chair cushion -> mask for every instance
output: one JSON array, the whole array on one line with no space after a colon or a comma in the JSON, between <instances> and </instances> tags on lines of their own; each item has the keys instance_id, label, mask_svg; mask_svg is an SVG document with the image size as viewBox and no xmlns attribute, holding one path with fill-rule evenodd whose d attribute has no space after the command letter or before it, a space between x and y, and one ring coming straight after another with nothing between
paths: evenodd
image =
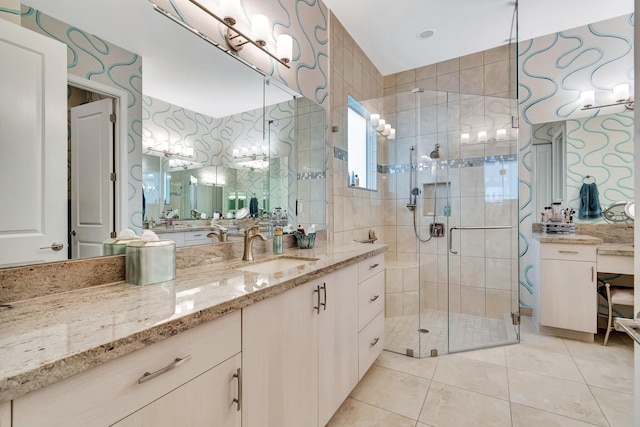
<instances>
[{"instance_id":1,"label":"chair cushion","mask_svg":"<svg viewBox=\"0 0 640 427\"><path fill-rule=\"evenodd\" d=\"M634 292L633 288L619 287L611 287L610 289L611 299L611 303L615 305L621 305L634 306Z\"/></svg>"}]
</instances>

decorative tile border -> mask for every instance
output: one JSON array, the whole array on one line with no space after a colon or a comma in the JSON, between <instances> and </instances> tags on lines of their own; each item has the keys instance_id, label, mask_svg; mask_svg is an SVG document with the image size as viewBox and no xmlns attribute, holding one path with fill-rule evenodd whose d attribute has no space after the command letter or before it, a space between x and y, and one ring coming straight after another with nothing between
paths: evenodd
<instances>
[{"instance_id":1,"label":"decorative tile border","mask_svg":"<svg viewBox=\"0 0 640 427\"><path fill-rule=\"evenodd\" d=\"M466 167L479 167L500 162L518 161L517 153L512 153L514 154L479 157L448 160L437 161L436 166L440 168L448 167L454 169ZM402 164L398 165L377 165L377 173L387 174L391 174L408 172L412 169L410 164ZM422 162L418 164L418 168L421 170L433 167L433 162Z\"/></svg>"},{"instance_id":2,"label":"decorative tile border","mask_svg":"<svg viewBox=\"0 0 640 427\"><path fill-rule=\"evenodd\" d=\"M321 179L326 178L326 174L325 170L320 172L311 172L301 173L297 174L297 179L300 180L310 180Z\"/></svg>"}]
</instances>

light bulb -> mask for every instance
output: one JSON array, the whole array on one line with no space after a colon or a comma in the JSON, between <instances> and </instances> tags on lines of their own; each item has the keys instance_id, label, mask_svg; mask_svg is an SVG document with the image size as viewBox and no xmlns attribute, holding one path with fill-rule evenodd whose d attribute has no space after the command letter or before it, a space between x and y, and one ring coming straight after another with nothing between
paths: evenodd
<instances>
[{"instance_id":1,"label":"light bulb","mask_svg":"<svg viewBox=\"0 0 640 427\"><path fill-rule=\"evenodd\" d=\"M479 131L477 135L478 142L486 142L487 136L487 132L485 131Z\"/></svg>"},{"instance_id":2,"label":"light bulb","mask_svg":"<svg viewBox=\"0 0 640 427\"><path fill-rule=\"evenodd\" d=\"M251 19L251 33L254 40L259 46L264 47L266 44L269 37L269 22L268 18L264 15L260 14L254 14Z\"/></svg>"},{"instance_id":3,"label":"light bulb","mask_svg":"<svg viewBox=\"0 0 640 427\"><path fill-rule=\"evenodd\" d=\"M397 129L391 128L388 136L388 140L395 140L396 134L396 130Z\"/></svg>"},{"instance_id":4,"label":"light bulb","mask_svg":"<svg viewBox=\"0 0 640 427\"><path fill-rule=\"evenodd\" d=\"M384 119L380 119L378 122L378 125L376 129L379 132L383 132L385 127L385 121Z\"/></svg>"},{"instance_id":5,"label":"light bulb","mask_svg":"<svg viewBox=\"0 0 640 427\"><path fill-rule=\"evenodd\" d=\"M497 139L499 141L504 141L506 137L506 129L498 129L496 133Z\"/></svg>"},{"instance_id":6,"label":"light bulb","mask_svg":"<svg viewBox=\"0 0 640 427\"><path fill-rule=\"evenodd\" d=\"M287 63L291 61L293 53L293 40L291 36L287 34L279 34L276 39L277 45L277 56L282 62Z\"/></svg>"},{"instance_id":7,"label":"light bulb","mask_svg":"<svg viewBox=\"0 0 640 427\"><path fill-rule=\"evenodd\" d=\"M627 83L622 83L624 84L620 84L613 87L613 96L615 101L618 102L624 101L628 99L629 99L629 84Z\"/></svg>"},{"instance_id":8,"label":"light bulb","mask_svg":"<svg viewBox=\"0 0 640 427\"><path fill-rule=\"evenodd\" d=\"M240 2L240 0L220 0L220 13L227 24L231 25L235 25L237 21L243 14Z\"/></svg>"},{"instance_id":9,"label":"light bulb","mask_svg":"<svg viewBox=\"0 0 640 427\"><path fill-rule=\"evenodd\" d=\"M461 134L461 143L465 144L468 143L469 143L470 135L468 133L465 133Z\"/></svg>"},{"instance_id":10,"label":"light bulb","mask_svg":"<svg viewBox=\"0 0 640 427\"><path fill-rule=\"evenodd\" d=\"M380 114L374 113L370 115L370 119L372 127L377 127L380 119Z\"/></svg>"},{"instance_id":11,"label":"light bulb","mask_svg":"<svg viewBox=\"0 0 640 427\"><path fill-rule=\"evenodd\" d=\"M240 152L241 151L237 148L234 148L232 151L233 158L234 157L238 157Z\"/></svg>"},{"instance_id":12,"label":"light bulb","mask_svg":"<svg viewBox=\"0 0 640 427\"><path fill-rule=\"evenodd\" d=\"M580 103L584 106L590 106L594 105L595 101L595 91L593 90L586 90L581 92Z\"/></svg>"},{"instance_id":13,"label":"light bulb","mask_svg":"<svg viewBox=\"0 0 640 427\"><path fill-rule=\"evenodd\" d=\"M391 126L390 124L385 124L384 129L382 132L382 133L384 136L388 136L390 134Z\"/></svg>"}]
</instances>

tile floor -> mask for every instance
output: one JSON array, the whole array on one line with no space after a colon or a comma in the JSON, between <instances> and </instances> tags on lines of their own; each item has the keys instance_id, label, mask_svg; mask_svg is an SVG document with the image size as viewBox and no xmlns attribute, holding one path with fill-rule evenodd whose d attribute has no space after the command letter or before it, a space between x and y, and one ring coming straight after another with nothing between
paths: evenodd
<instances>
[{"instance_id":1,"label":"tile floor","mask_svg":"<svg viewBox=\"0 0 640 427\"><path fill-rule=\"evenodd\" d=\"M520 344L441 356L436 358L418 359L384 351L329 423L327 427L443 427L502 426L571 427L588 426L633 427L634 396L633 391L633 343L625 334L613 333L606 347L602 346L603 333L598 335L594 344L537 334L530 318L523 318Z\"/></svg>"},{"instance_id":2,"label":"tile floor","mask_svg":"<svg viewBox=\"0 0 640 427\"><path fill-rule=\"evenodd\" d=\"M432 349L437 349L440 355L448 353L447 340L450 332L451 340L450 344L451 352L455 352L463 349L472 349L491 344L498 345L516 342L517 337L509 315L504 319L493 319L457 313L450 313L451 319L449 324L448 312L428 309L419 314L385 318L385 349L395 352L404 354L408 348L413 351L414 356L429 356ZM429 333L419 333L420 328L428 329Z\"/></svg>"}]
</instances>

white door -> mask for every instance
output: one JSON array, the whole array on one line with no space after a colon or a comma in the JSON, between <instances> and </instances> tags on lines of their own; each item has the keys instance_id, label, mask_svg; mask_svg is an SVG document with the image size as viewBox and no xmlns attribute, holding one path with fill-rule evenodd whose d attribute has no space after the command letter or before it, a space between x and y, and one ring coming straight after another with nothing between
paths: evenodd
<instances>
[{"instance_id":1,"label":"white door","mask_svg":"<svg viewBox=\"0 0 640 427\"><path fill-rule=\"evenodd\" d=\"M113 170L113 126L110 120L113 109L113 99L105 99L71 108L71 150L72 154L71 167L71 239L73 259L102 256L102 242L108 238L113 228L113 213L114 187L109 175Z\"/></svg>"},{"instance_id":2,"label":"white door","mask_svg":"<svg viewBox=\"0 0 640 427\"><path fill-rule=\"evenodd\" d=\"M4 20L0 19L0 113L0 192L3 207L0 211L0 267L10 265L63 260L67 258L67 153L66 128L66 45Z\"/></svg>"}]
</instances>

